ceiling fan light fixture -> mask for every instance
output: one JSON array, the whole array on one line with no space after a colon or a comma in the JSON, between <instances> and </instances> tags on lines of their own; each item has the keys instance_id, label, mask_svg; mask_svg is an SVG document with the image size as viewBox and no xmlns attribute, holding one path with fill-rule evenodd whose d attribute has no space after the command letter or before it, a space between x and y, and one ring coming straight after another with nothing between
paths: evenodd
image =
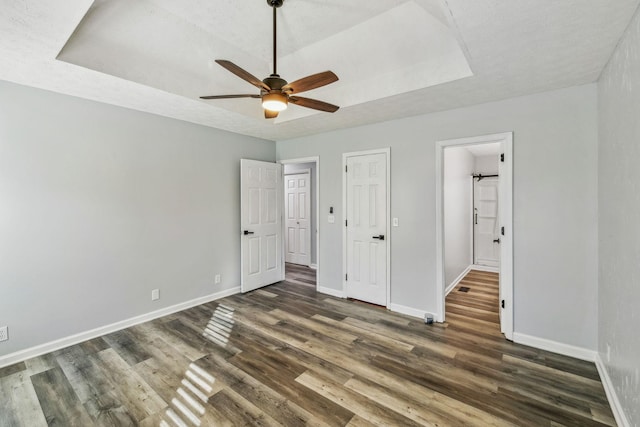
<instances>
[{"instance_id":1,"label":"ceiling fan light fixture","mask_svg":"<svg viewBox=\"0 0 640 427\"><path fill-rule=\"evenodd\" d=\"M284 111L287 107L288 102L287 98L284 94L280 93L269 93L262 96L262 107L266 110L277 112Z\"/></svg>"}]
</instances>

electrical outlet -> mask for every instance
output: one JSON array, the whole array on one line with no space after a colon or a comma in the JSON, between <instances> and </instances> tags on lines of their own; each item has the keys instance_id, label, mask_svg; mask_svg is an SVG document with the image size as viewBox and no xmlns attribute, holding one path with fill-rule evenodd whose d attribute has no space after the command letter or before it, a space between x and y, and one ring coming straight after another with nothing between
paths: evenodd
<instances>
[{"instance_id":1,"label":"electrical outlet","mask_svg":"<svg viewBox=\"0 0 640 427\"><path fill-rule=\"evenodd\" d=\"M156 289L152 290L152 295L151 297L152 301L158 300L160 298L159 289Z\"/></svg>"},{"instance_id":2,"label":"electrical outlet","mask_svg":"<svg viewBox=\"0 0 640 427\"><path fill-rule=\"evenodd\" d=\"M221 276L220 274L216 274L215 277L214 282L215 280L215 284L217 284L221 283Z\"/></svg>"},{"instance_id":3,"label":"electrical outlet","mask_svg":"<svg viewBox=\"0 0 640 427\"><path fill-rule=\"evenodd\" d=\"M4 326L0 327L0 342L5 341L6 341L9 339L8 334L8 326Z\"/></svg>"}]
</instances>

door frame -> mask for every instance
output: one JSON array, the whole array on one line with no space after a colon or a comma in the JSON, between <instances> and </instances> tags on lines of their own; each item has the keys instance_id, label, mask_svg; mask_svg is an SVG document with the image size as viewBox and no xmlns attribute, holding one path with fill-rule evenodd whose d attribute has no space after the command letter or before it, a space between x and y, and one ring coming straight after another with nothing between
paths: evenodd
<instances>
[{"instance_id":1,"label":"door frame","mask_svg":"<svg viewBox=\"0 0 640 427\"><path fill-rule=\"evenodd\" d=\"M504 156L503 174L500 178L501 182L499 198L500 202L500 225L505 227L505 235L501 237L500 288L500 293L505 303L505 307L501 321L501 330L507 339L513 340L514 319L513 288L513 132L500 133L488 135L437 141L435 145L436 175L436 299L437 306L436 319L439 323L445 321L445 301L446 297L444 275L444 174L444 151L447 147L477 145L497 142L501 143L501 152Z\"/></svg>"},{"instance_id":2,"label":"door frame","mask_svg":"<svg viewBox=\"0 0 640 427\"><path fill-rule=\"evenodd\" d=\"M386 160L386 211L385 236L387 236L386 253L386 308L390 309L391 299L391 235L389 231L391 229L390 225L391 217L390 207L391 197L391 168L390 147L376 149L354 152L342 153L342 204L343 210L342 221L342 225L343 230L342 235L343 267L342 276L342 292L345 298L348 296L347 288L348 284L345 279L347 272L347 231L344 225L347 219L347 176L346 172L347 160L349 157L353 157L372 154L385 154Z\"/></svg>"},{"instance_id":3,"label":"door frame","mask_svg":"<svg viewBox=\"0 0 640 427\"><path fill-rule=\"evenodd\" d=\"M283 185L284 183L284 177L291 175L308 175L309 184L311 181L311 169L302 169L298 171L287 173L285 173L283 164ZM308 243L309 255L309 268L313 268L311 261L311 230L309 230L309 239ZM288 240L284 234L283 239L285 247L283 248L285 256L285 265L286 263L287 244L285 244ZM284 230L286 234L286 220L285 211L283 211L283 220ZM287 208L287 201L286 197L283 197L284 208ZM310 228L314 225L310 219ZM283 189L284 195L286 195L286 190ZM318 219L316 215L316 222L318 222ZM317 207L317 199L316 201L316 209ZM311 207L309 212L311 214ZM317 242L317 235L316 237L316 244ZM316 260L317 258L317 252L316 254ZM312 187L312 191L314 190Z\"/></svg>"},{"instance_id":4,"label":"door frame","mask_svg":"<svg viewBox=\"0 0 640 427\"><path fill-rule=\"evenodd\" d=\"M315 265L316 273L316 290L319 286L320 268L320 238L321 234L320 205L320 156L311 156L307 157L290 159L284 159L278 160L278 163L282 164L283 184L284 182L284 165L289 164L315 163L316 167L316 179L312 188L314 192L314 196L316 204L315 214L316 222L315 226L316 228L316 261ZM283 272L286 273L285 266L284 231L284 184L282 190L283 194L282 201L283 209L282 216L283 214L282 258L281 256ZM313 265L310 259L310 268ZM309 169L310 178L311 180L311 174Z\"/></svg>"}]
</instances>

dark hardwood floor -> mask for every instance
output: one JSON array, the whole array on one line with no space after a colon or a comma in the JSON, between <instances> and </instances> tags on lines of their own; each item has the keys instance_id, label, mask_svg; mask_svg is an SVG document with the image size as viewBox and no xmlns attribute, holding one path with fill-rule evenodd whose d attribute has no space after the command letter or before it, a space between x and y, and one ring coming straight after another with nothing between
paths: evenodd
<instances>
[{"instance_id":1,"label":"dark hardwood floor","mask_svg":"<svg viewBox=\"0 0 640 427\"><path fill-rule=\"evenodd\" d=\"M613 418L594 364L510 343L500 335L496 321L497 278L487 273L471 272L462 285L471 288L467 294L454 290L447 300L447 324L426 325L420 320L320 294L300 277L245 294L231 296L1 369L0 374L0 426L77 426L106 425L177 426L276 425L396 426L429 425L446 426L479 425L585 426L614 424Z\"/></svg>"},{"instance_id":2,"label":"dark hardwood floor","mask_svg":"<svg viewBox=\"0 0 640 427\"><path fill-rule=\"evenodd\" d=\"M285 263L285 280L289 282L298 284L307 285L315 287L316 285L316 270L306 266L295 264L289 263Z\"/></svg>"}]
</instances>

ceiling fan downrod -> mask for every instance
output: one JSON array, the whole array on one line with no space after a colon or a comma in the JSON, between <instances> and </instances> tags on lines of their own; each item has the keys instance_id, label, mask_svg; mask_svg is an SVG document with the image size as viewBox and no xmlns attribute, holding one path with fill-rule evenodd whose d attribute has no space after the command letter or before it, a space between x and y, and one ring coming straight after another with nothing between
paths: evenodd
<instances>
[{"instance_id":1,"label":"ceiling fan downrod","mask_svg":"<svg viewBox=\"0 0 640 427\"><path fill-rule=\"evenodd\" d=\"M277 71L277 53L276 55L277 49L277 15L276 10L284 4L284 0L267 0L267 4L271 6L273 10L273 72L272 76L278 76Z\"/></svg>"}]
</instances>

